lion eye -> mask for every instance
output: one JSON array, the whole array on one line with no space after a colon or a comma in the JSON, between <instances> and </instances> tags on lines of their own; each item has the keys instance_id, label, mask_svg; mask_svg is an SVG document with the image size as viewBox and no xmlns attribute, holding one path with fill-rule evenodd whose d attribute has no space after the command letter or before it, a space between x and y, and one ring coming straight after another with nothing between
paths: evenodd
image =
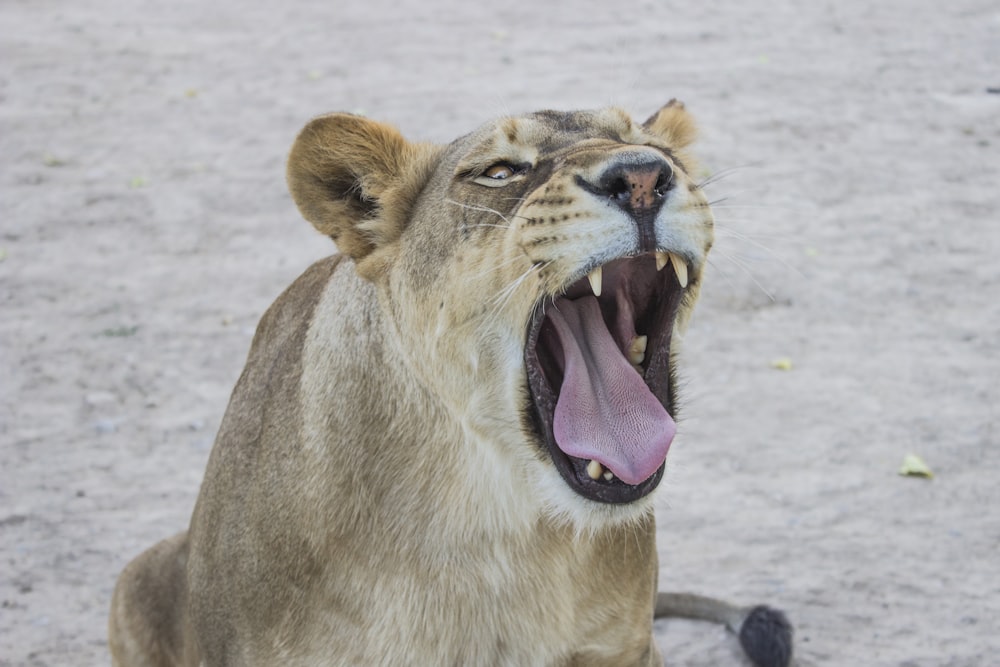
<instances>
[{"instance_id":1,"label":"lion eye","mask_svg":"<svg viewBox=\"0 0 1000 667\"><path fill-rule=\"evenodd\" d=\"M503 180L512 177L515 173L514 168L505 163L498 163L488 168L483 175L488 178L496 180Z\"/></svg>"}]
</instances>

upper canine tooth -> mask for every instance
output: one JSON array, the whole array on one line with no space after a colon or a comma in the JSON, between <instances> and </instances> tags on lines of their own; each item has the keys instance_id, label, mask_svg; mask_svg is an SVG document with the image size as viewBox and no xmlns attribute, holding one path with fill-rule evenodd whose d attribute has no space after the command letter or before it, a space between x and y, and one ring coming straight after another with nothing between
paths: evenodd
<instances>
[{"instance_id":1,"label":"upper canine tooth","mask_svg":"<svg viewBox=\"0 0 1000 667\"><path fill-rule=\"evenodd\" d=\"M603 475L604 471L602 464L595 460L591 460L588 464L586 469L589 477L594 480L599 479Z\"/></svg>"},{"instance_id":2,"label":"upper canine tooth","mask_svg":"<svg viewBox=\"0 0 1000 667\"><path fill-rule=\"evenodd\" d=\"M687 266L684 260L678 256L672 253L669 253L669 257L681 287L684 288L688 285L688 275Z\"/></svg>"},{"instance_id":3,"label":"upper canine tooth","mask_svg":"<svg viewBox=\"0 0 1000 667\"><path fill-rule=\"evenodd\" d=\"M595 296L600 296L602 291L602 267L598 266L588 274L588 278Z\"/></svg>"},{"instance_id":4,"label":"upper canine tooth","mask_svg":"<svg viewBox=\"0 0 1000 667\"><path fill-rule=\"evenodd\" d=\"M668 253L661 251L656 251L655 254L656 268L658 272L667 264L668 260Z\"/></svg>"},{"instance_id":5,"label":"upper canine tooth","mask_svg":"<svg viewBox=\"0 0 1000 667\"><path fill-rule=\"evenodd\" d=\"M628 352L629 359L632 363L637 365L642 363L644 360L648 337L644 335L634 337L630 344Z\"/></svg>"}]
</instances>

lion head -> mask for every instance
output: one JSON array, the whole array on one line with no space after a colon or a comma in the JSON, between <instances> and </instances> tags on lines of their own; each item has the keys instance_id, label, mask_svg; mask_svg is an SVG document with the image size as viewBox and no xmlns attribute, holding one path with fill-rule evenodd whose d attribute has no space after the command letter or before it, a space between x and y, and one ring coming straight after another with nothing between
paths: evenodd
<instances>
[{"instance_id":1,"label":"lion head","mask_svg":"<svg viewBox=\"0 0 1000 667\"><path fill-rule=\"evenodd\" d=\"M649 509L648 496L659 484L676 425L675 342L696 300L713 233L713 217L706 198L690 174L694 164L687 152L696 132L684 105L672 101L640 125L619 108L568 113L549 111L499 119L443 147L408 142L392 127L348 114L324 115L307 124L292 148L288 169L289 188L303 215L355 262L357 274L373 284L386 324L380 343L395 345L406 367L386 369L400 385L436 398L464 436L462 450L427 454L466 458L472 479L495 480L495 494L536 498L539 511L591 522L596 515L618 520Z\"/></svg>"}]
</instances>

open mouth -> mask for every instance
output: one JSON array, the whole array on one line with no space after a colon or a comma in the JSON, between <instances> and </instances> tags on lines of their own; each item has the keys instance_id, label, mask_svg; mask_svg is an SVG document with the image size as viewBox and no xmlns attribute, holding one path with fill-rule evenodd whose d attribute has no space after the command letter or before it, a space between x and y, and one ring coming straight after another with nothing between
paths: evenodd
<instances>
[{"instance_id":1,"label":"open mouth","mask_svg":"<svg viewBox=\"0 0 1000 667\"><path fill-rule=\"evenodd\" d=\"M630 503L653 491L662 477L666 456L676 429L672 415L674 383L670 359L671 334L687 278L686 264L676 255L659 252L611 261L575 283L563 295L540 303L529 326L525 358L534 422L558 471L572 490L589 499L606 503ZM662 270L669 261L675 270Z\"/></svg>"}]
</instances>

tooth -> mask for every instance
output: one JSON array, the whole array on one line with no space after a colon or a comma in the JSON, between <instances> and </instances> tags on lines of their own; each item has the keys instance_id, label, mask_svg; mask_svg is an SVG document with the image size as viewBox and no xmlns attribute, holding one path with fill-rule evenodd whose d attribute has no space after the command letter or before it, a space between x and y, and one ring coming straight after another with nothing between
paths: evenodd
<instances>
[{"instance_id":1,"label":"tooth","mask_svg":"<svg viewBox=\"0 0 1000 667\"><path fill-rule=\"evenodd\" d=\"M605 481L610 481L614 478L614 474L609 470L608 470L603 473L603 477Z\"/></svg>"},{"instance_id":2,"label":"tooth","mask_svg":"<svg viewBox=\"0 0 1000 667\"><path fill-rule=\"evenodd\" d=\"M682 289L686 287L688 283L688 275L687 266L683 259L670 252L669 257Z\"/></svg>"},{"instance_id":3,"label":"tooth","mask_svg":"<svg viewBox=\"0 0 1000 667\"><path fill-rule=\"evenodd\" d=\"M661 251L656 251L655 254L656 266L658 273L667 264L668 258L668 253Z\"/></svg>"},{"instance_id":4,"label":"tooth","mask_svg":"<svg viewBox=\"0 0 1000 667\"><path fill-rule=\"evenodd\" d=\"M600 296L602 291L602 267L598 266L588 274L588 278L595 296Z\"/></svg>"},{"instance_id":5,"label":"tooth","mask_svg":"<svg viewBox=\"0 0 1000 667\"><path fill-rule=\"evenodd\" d=\"M630 344L628 353L629 359L635 365L641 364L644 360L648 337L644 335L633 338Z\"/></svg>"},{"instance_id":6,"label":"tooth","mask_svg":"<svg viewBox=\"0 0 1000 667\"><path fill-rule=\"evenodd\" d=\"M600 463L595 460L591 460L587 466L587 474L591 479L596 480L600 478L604 472L604 468Z\"/></svg>"}]
</instances>

